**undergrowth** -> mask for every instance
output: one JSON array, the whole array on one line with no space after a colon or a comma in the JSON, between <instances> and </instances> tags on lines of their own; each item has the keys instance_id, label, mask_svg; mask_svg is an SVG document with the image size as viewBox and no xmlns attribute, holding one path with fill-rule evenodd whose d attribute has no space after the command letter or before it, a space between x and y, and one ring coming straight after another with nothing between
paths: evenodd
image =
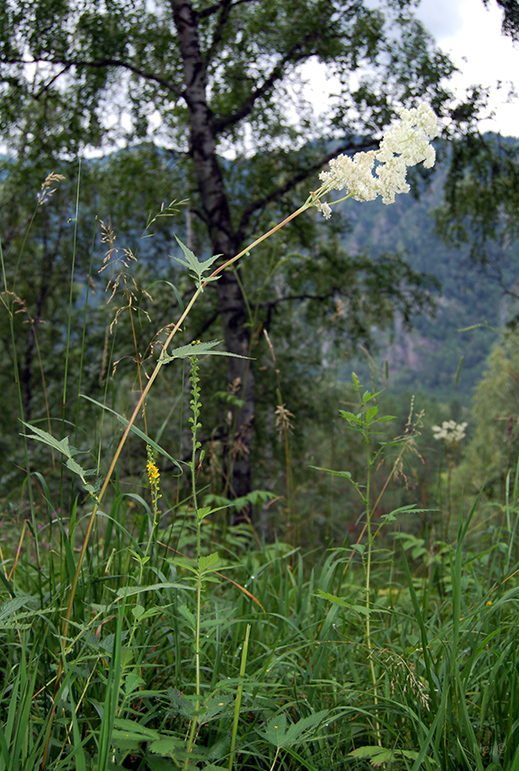
<instances>
[{"instance_id":1,"label":"undergrowth","mask_svg":"<svg viewBox=\"0 0 519 771\"><path fill-rule=\"evenodd\" d=\"M506 504L491 507L485 519L447 501L458 531L439 540L412 525L424 510L409 504L381 514L380 503L415 438L411 419L401 435L390 437L391 416L382 414L377 395L353 377L353 404L341 413L344 431L352 431L366 452L363 477L344 469L309 468L308 473L340 476L351 486L359 511L360 534L326 550L301 550L296 540L305 523L291 519L286 538L264 543L247 517L232 525L229 513L269 504L273 495L259 490L234 503L199 484L205 453L200 441L202 405L208 388L199 362L218 351L216 342L191 341L173 348L170 343L208 282L217 279L226 265L213 268L214 258L202 263L181 243L182 262L195 280L196 291L176 323L166 328L152 372L144 378L135 325L131 323L139 385L130 418L123 416L106 387L103 400L87 398L100 417L95 433L98 444L82 450L83 429L64 412L69 393L65 374L61 420L24 422L23 399L19 401L26 478L20 497L19 532L5 507L0 577L0 771L102 771L124 768L138 771L344 769L519 771L519 687L517 662L519 559L516 543L519 508L519 473L508 477ZM182 461L172 456L163 437L167 421L151 433L148 395L163 366L186 365L189 384L190 455ZM10 286L3 254L4 307L11 322L15 381L19 373L16 357L16 287ZM141 470L122 479L117 463L130 435L145 451L130 458ZM289 413L284 411L280 430L286 447L287 501L294 495L290 473ZM130 318L137 312L138 285L127 279L123 293ZM33 464L34 443L53 460L48 476ZM189 477L189 490L164 484L164 466L174 478ZM387 481L375 489L372 479L387 455ZM87 316L85 304L84 326L75 339L86 340ZM278 406L284 406L278 370ZM67 352L75 335L67 329Z\"/></svg>"}]
</instances>

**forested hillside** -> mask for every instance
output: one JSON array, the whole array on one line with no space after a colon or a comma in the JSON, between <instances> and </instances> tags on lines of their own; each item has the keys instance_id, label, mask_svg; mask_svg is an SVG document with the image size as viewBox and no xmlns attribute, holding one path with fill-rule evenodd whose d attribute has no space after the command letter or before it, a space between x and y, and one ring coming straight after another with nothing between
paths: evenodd
<instances>
[{"instance_id":1,"label":"forested hillside","mask_svg":"<svg viewBox=\"0 0 519 771\"><path fill-rule=\"evenodd\" d=\"M456 394L457 399L468 405L475 386L483 373L486 358L506 323L513 321L517 310L517 299L512 295L517 279L517 245L513 243L506 250L494 244L487 245L486 264L475 263L471 258L471 241L456 247L447 245L437 231L435 213L442 204L449 160L449 149L445 147L433 172L425 179L416 179L416 195L401 197L389 208L376 201L369 208L351 201L344 207L352 230L343 240L350 251L365 250L377 255L397 250L404 253L409 264L416 271L428 273L438 280L438 289L433 293L437 306L435 314L415 315L412 320L413 330L407 332L397 317L393 331L379 342L379 351L374 355L381 375L385 377L387 360L390 388L398 390L420 391L448 401ZM357 363L365 373L361 356ZM513 147L518 140L507 140ZM465 332L459 330L473 328Z\"/></svg>"},{"instance_id":2,"label":"forested hillside","mask_svg":"<svg viewBox=\"0 0 519 771\"><path fill-rule=\"evenodd\" d=\"M519 770L519 348L515 291L519 218L519 144L477 132L487 92L476 85L462 98L448 88L454 65L415 16L412 0L8 0L0 8L0 287L0 771L506 771ZM306 75L318 65L326 75L320 108L310 100ZM507 35L518 31L514 0L500 0Z\"/></svg>"}]
</instances>

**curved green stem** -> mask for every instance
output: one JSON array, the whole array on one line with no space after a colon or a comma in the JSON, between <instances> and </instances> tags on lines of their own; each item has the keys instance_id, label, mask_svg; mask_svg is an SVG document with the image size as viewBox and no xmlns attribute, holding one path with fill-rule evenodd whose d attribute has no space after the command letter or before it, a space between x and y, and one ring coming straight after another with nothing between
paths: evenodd
<instances>
[{"instance_id":1,"label":"curved green stem","mask_svg":"<svg viewBox=\"0 0 519 771\"><path fill-rule=\"evenodd\" d=\"M282 221L254 241L247 247L233 257L216 268L206 281L198 286L186 307L164 342L160 355L153 371L137 402L120 440L109 467L105 479L97 497L87 526L70 591L69 598L62 628L62 637L66 638L68 634L73 605L80 573L99 508L104 498L120 455L132 428L164 363L168 348L202 292L209 282L250 251L299 215L314 205L315 198L322 194L320 189L317 194L310 195L303 205ZM45 741L41 771L46 768L56 702L56 697L59 691L64 667L64 649L63 649L58 666L55 684L54 698Z\"/></svg>"}]
</instances>

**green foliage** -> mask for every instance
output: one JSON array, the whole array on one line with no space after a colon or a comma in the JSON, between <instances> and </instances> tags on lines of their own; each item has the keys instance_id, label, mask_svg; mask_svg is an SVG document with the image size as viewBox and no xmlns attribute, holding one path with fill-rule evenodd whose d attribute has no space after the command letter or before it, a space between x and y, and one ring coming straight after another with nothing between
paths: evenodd
<instances>
[{"instance_id":1,"label":"green foliage","mask_svg":"<svg viewBox=\"0 0 519 771\"><path fill-rule=\"evenodd\" d=\"M506 479L509 472L514 470L519 449L519 435L517 430L519 410L518 394L519 352L517 337L514 330L503 335L499 344L495 346L487 362L487 366L475 391L472 413L472 427L471 438L465 452L464 460L457 472L456 477L458 487L462 485L468 493L476 493L483 489L490 498L503 501Z\"/></svg>"},{"instance_id":2,"label":"green foliage","mask_svg":"<svg viewBox=\"0 0 519 771\"><path fill-rule=\"evenodd\" d=\"M314 136L318 133L303 97L289 88L286 75L308 60L322 60L342 85L343 97L330 112L329 123L336 127L344 123L351 104L356 105L363 124L384 125L395 102L405 102L427 91L439 102L445 95L439 82L454 69L446 56L435 50L425 31L409 12L410 3L387 3L376 11L359 2L354 4L308 0L303 3L271 0L260 5L189 3L187 11L196 15L197 31L215 131L223 142L244 140L247 126L253 133L252 141L258 150L303 135ZM46 154L62 149L72 154L79 146L101 144L111 121L107 113L128 108L132 137L145 138L153 131L153 114L159 112L161 120L156 132L177 148L184 148L188 108L183 102L183 57L177 5L172 13L163 2L151 8L144 2L112 1L107 10L88 4L40 1L6 4L0 42L0 61L4 76L1 102L3 126L25 151L36 154L35 137ZM370 64L372 72L371 80L363 79L357 89L350 92L347 75ZM28 88L22 63L28 59L47 63ZM294 126L287 113L290 103L300 109L300 126ZM263 69L256 65L263 59L270 64ZM398 36L387 31L391 22ZM30 93L39 94L31 103ZM118 100L112 98L117 88Z\"/></svg>"},{"instance_id":3,"label":"green foliage","mask_svg":"<svg viewBox=\"0 0 519 771\"><path fill-rule=\"evenodd\" d=\"M0 33L0 131L19 161L27 165L81 155L86 150L155 141L162 157L171 155L183 170L190 197L184 263L198 271L203 263L193 256L209 252L230 265L243 248L289 213L309 197L309 180L339 150L350 153L373 145L373 137L390 123L400 105L414 105L425 97L438 112L448 108L451 97L442 84L454 67L412 15L412 0L385 0L375 10L360 0L281 0L253 2L178 0L150 4L144 0L113 0L105 7L93 2L44 0L12 2L5 5ZM367 340L374 323L385 323L397 304L406 315L425 297L420 284L401 264L397 273L341 255L338 278L324 294L328 306L342 294L353 305L347 330L353 340ZM255 279L238 268L225 272L196 320L203 330L220 320L227 350L244 357L252 353L255 322L266 323L280 301L299 302L318 308L323 295L308 286L316 277L309 276L303 292L262 297L255 293ZM239 498L251 491L252 422L256 412L255 367L247 360L227 360L227 387L240 382L244 408L231 408L232 426L221 428L225 436L225 489ZM331 84L329 103L317 117L304 87L305 65L324 64ZM125 322L132 325L133 353L139 359L142 349L132 323L133 311L139 310L142 325L147 317L146 281L130 289L123 279L116 286L126 288ZM311 227L294 229L294 244L307 255L316 246ZM154 168L143 164L138 186L146 191L154 184ZM231 164L218 155L230 150L243 162L253 145L257 157L249 163ZM129 158L128 189L138 174L138 163ZM184 300L183 289L170 282L176 300ZM383 287L375 302L367 303L366 295ZM172 195L169 189L159 210L162 216ZM124 217L124 201L110 203ZM115 168L123 173L124 162L121 158ZM113 186L114 198L125 188ZM255 318L258 307L267 311Z\"/></svg>"},{"instance_id":4,"label":"green foliage","mask_svg":"<svg viewBox=\"0 0 519 771\"><path fill-rule=\"evenodd\" d=\"M514 652L517 648L518 486L497 511L499 527L486 527L483 551L469 537L476 509L460 520L454 544L411 520L429 512L396 487L397 501L381 506L402 468L404 449L413 445L412 417L385 416L377 388L365 389L354 374L351 389L342 389L341 424L346 427L347 471L327 471L320 457L310 472L304 447L291 451L291 402L286 406L279 367L298 358L299 393L318 376L331 306L337 315L337 339L367 340L375 322L384 323L398 307L405 320L431 288L399 259L350 258L334 236L314 239L320 227L278 229L307 208L307 203L265 232L274 237L242 271L234 264L245 236L286 205L282 199L323 162L328 146L309 143L299 169L283 147L297 133L274 101L284 90L284 69L315 57L329 63L344 84L343 100L327 124L332 132L354 103L361 129L385 126L397 98L412 101L425 89L440 103L446 98L438 82L451 69L408 13L408 2L386 3L402 37L386 31L384 14L358 3L208 3L172 2L170 8L115 1L105 7L40 0L7 5L0 59L6 69L1 105L6 125L12 121L13 94L25 97L19 40L26 38L23 52L48 65L36 70L33 87L41 91L32 115L23 97L15 137L22 160L37 150L51 155L103 141L102 102L117 84L121 67L132 76L122 82L134 107L133 136L147 133L150 104L160 112L171 142L181 144L189 123L197 206L213 245L225 242L222 258L201 259L177 238L194 290L183 273L164 274L148 238L129 236L135 243L118 249L112 221L100 221L108 294L118 305L107 312L95 282L95 239L83 235L80 184L62 190L71 226L67 241L48 204L57 175L45 178L33 217L34 200L16 206L2 261L4 312L2 344L14 367L9 386L19 402L12 418L30 428L18 453L22 484L10 487L11 509L25 525L2 543L0 582L0 770L99 771L130 767L145 771L237 769L362 769L384 762L396 769L484 770L487 752L506 769L516 762L519 691ZM285 492L238 490L234 470L248 464L254 399L245 383L261 327L272 327L277 304L290 300L297 310L279 323L279 346L269 338L265 423L277 421L284 455ZM340 495L342 521L325 538L334 548L309 555L299 550L300 531L309 542L313 533L297 510L295 457L310 489L339 480L353 495ZM220 433L202 389L223 390L210 367L217 342L198 342L220 314L234 376L223 406L227 428ZM215 155L215 144L250 135L265 149L252 164L258 170L248 187L240 166L222 171ZM64 368L48 390L44 362L55 369L51 335L40 352L42 393L33 401L33 357L51 297L60 312L53 329ZM168 229L179 213L168 189L156 213L142 217L159 247L174 241ZM350 93L346 84L361 62L371 64L375 80ZM89 447L101 488L90 486L77 457L79 447ZM150 336L151 283L163 293L157 335ZM252 506L265 533L272 527L291 538L265 542L251 523ZM200 312L198 302L208 278L217 278L218 302L210 291ZM3 194L26 174L24 163L14 165ZM306 401L327 395L323 411L337 412L328 385ZM34 313L27 306L36 264L39 281ZM230 212L227 195L235 183L242 209ZM236 527L220 514L231 507L242 516ZM186 77L187 47L195 57L193 77ZM106 164L124 179L124 158ZM130 217L120 199L112 205L122 219ZM67 305L62 304L59 284L66 274ZM195 105L211 119L197 124ZM17 309L31 322L26 336ZM348 316L339 314L340 299L348 301ZM70 249L71 261L60 257L63 243ZM61 90L59 67L70 74ZM332 421L320 425L330 440ZM272 67L265 79L258 60ZM168 165L154 160L167 179ZM66 460L54 467L54 451ZM188 485L177 473L187 467ZM25 143L36 130L39 143ZM212 469L224 458L225 471ZM321 444L308 442L317 456ZM360 532L347 530L356 519Z\"/></svg>"},{"instance_id":5,"label":"green foliage","mask_svg":"<svg viewBox=\"0 0 519 771\"><path fill-rule=\"evenodd\" d=\"M86 477L96 473L95 469L86 470L74 459L79 451L69 443L69 439L67 436L59 441L46 431L30 425L22 421L23 424L33 432L32 434L24 434L24 436L30 439L36 440L56 450L66 458L66 467L79 477L85 490L95 499L100 486L99 481L92 485L86 481Z\"/></svg>"},{"instance_id":6,"label":"green foliage","mask_svg":"<svg viewBox=\"0 0 519 771\"><path fill-rule=\"evenodd\" d=\"M132 526L131 549L145 550L138 540L139 520L123 500L110 512L116 526L108 541L94 538L77 598L82 608L67 643L66 666L47 767L57 769L125 767L132 762L144 769L170 769L187 764L202 768L356 769L360 761L391 761L395 768L488 769L493 756L502 768L512 768L519 704L505 695L516 691L517 677L514 654L517 644L517 549L505 528L481 551L471 551L466 542L470 519L460 524L459 539L432 568L426 560L437 549L434 542L405 562L398 553L375 553L372 574L372 656L377 676L378 699L374 700L365 640L365 614L356 609L355 596L361 598L359 558L340 548L312 559L281 543L243 549L243 527L217 535L213 524L203 519L200 558L178 560L163 546L165 533L159 530L150 553L151 559L137 587L140 567L126 552L122 523ZM36 695L47 691L59 647L61 538L67 532L56 530L55 550L42 564L42 586L56 598L50 603L32 592L2 604L2 616L13 621L2 628L2 666L5 676L0 700L1 768L39 768L48 720L47 701ZM18 595L31 581L30 544L24 545L9 583ZM200 697L196 698L196 650L192 644L200 601ZM199 528L191 511L183 516L183 536L173 544L177 551L186 551L189 530ZM215 544L225 557L232 581L223 578L214 559ZM192 590L202 574L206 577L199 601ZM191 751L185 741L194 722L197 728ZM517 527L517 510L509 511L511 527ZM237 735L233 757L229 738L234 730ZM240 542L240 556L230 556ZM248 639L245 658L241 646Z\"/></svg>"},{"instance_id":7,"label":"green foliage","mask_svg":"<svg viewBox=\"0 0 519 771\"><path fill-rule=\"evenodd\" d=\"M41 530L37 517L18 545L4 545L0 613L1 665L5 675L0 696L0 768L101 769L136 766L145 771L197 768L258 769L352 769L387 761L397 768L487 769L487 757L498 757L504 769L512 766L519 706L503 696L519 689L512 656L516 648L518 487L512 491L499 528L487 528L485 548L474 550L469 534L475 512L459 522L458 538L453 546L399 531L424 510L417 506L394 507L376 519L387 484L374 485L385 454L391 461L384 474L391 477L403 448L412 442L411 431L394 437L400 418L384 415L380 394L352 378L352 402L339 412L349 446L357 440L365 461L335 476L351 487L364 509L366 527L353 544L309 556L283 542L258 546L251 525L218 527L215 517L228 500L206 494L203 507L198 504L200 489L203 369L198 359L203 344L190 346L191 421L191 498L180 506L171 500L153 448L146 464L150 490L120 494L118 480L94 522L92 537L85 541L81 523L59 511L60 489L52 492L40 478L47 507L58 514ZM71 444L31 427L34 435L68 459L75 456ZM246 502L265 505L271 496L258 492ZM40 555L36 574L30 559L35 547ZM77 558L76 544L82 542L86 559ZM67 601L71 612L65 628L62 621ZM381 531L394 532L395 538L378 539Z\"/></svg>"},{"instance_id":8,"label":"green foliage","mask_svg":"<svg viewBox=\"0 0 519 771\"><path fill-rule=\"evenodd\" d=\"M503 34L509 35L512 39L516 40L519 33L519 10L516 3L512 0L496 0L497 4L503 9L503 19L502 26ZM488 0L483 0L486 6L488 4Z\"/></svg>"},{"instance_id":9,"label":"green foliage","mask_svg":"<svg viewBox=\"0 0 519 771\"><path fill-rule=\"evenodd\" d=\"M516 217L519 200L519 177L517 166L519 147L517 141L492 134L483 135L473 132L464 138L451 143L452 160L446 185L446 199L438 209L437 218L440 231L450 243L470 243L472 258L483 263L495 262L491 246L493 241L506 248L518 235Z\"/></svg>"},{"instance_id":10,"label":"green foliage","mask_svg":"<svg viewBox=\"0 0 519 771\"><path fill-rule=\"evenodd\" d=\"M191 250L187 247L176 236L176 241L181 248L184 255L184 259L176 257L175 260L184 266L188 268L190 277L195 283L195 287L202 289L209 283L221 277L222 276L205 276L211 267L221 255L215 255L206 259L203 263L197 258Z\"/></svg>"}]
</instances>

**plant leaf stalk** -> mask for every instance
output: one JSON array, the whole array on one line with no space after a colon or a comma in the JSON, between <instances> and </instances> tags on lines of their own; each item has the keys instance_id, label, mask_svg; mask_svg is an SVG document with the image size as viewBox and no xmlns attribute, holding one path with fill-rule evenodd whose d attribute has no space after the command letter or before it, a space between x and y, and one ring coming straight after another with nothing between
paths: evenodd
<instances>
[{"instance_id":1,"label":"plant leaf stalk","mask_svg":"<svg viewBox=\"0 0 519 771\"><path fill-rule=\"evenodd\" d=\"M315 205L315 200L327 191L323 187L315 193L310 194L304 204L233 257L220 265L204 280L200 280L189 302L169 333L163 345L157 362L136 404L116 449L101 488L95 500L86 530L71 587L62 629L62 638L67 639L79 577L97 515L111 480L115 468L133 425L141 412L150 391L163 366L167 361L167 350L175 336L188 316L200 295L209 283L219 277L221 273L253 249L302 213ZM53 702L49 720L41 767L41 771L45 770L48 760L50 742L57 697L59 692L64 668L64 648L63 646L56 677Z\"/></svg>"}]
</instances>

